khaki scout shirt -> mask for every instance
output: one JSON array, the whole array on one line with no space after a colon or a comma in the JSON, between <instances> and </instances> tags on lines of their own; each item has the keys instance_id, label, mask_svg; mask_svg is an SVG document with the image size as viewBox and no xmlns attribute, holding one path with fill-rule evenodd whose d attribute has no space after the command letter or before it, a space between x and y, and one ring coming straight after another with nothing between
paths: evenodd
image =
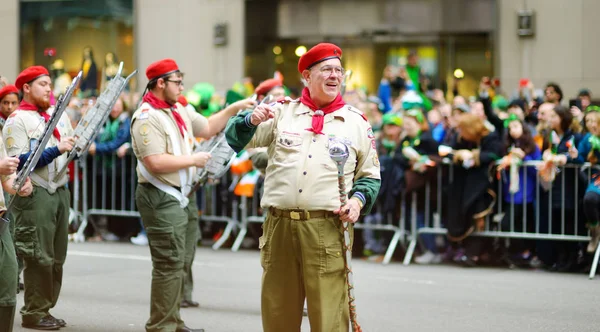
<instances>
[{"instance_id":1,"label":"khaki scout shirt","mask_svg":"<svg viewBox=\"0 0 600 332\"><path fill-rule=\"evenodd\" d=\"M246 148L268 147L269 162L266 171L264 193L261 203L262 208L273 207L283 209L325 210L332 211L340 207L337 168L335 162L330 158L328 150L329 138L335 137L344 141L348 145L350 154L344 168L346 191L350 192L354 181L360 178L380 179L379 160L375 149L373 132L370 125L362 116L360 111L348 105L324 116L323 135L318 135L306 130L312 127L313 111L298 101L274 105L274 118L259 125L255 134Z\"/></svg>"},{"instance_id":2,"label":"khaki scout shirt","mask_svg":"<svg viewBox=\"0 0 600 332\"><path fill-rule=\"evenodd\" d=\"M165 127L167 125L172 125L180 143L182 154L185 154L184 144L189 147L188 151L192 153L195 139L193 137L201 135L207 126L208 120L198 113L191 111L177 103L177 110L185 122L187 130L187 140L184 140L172 115L170 109L161 109L150 112L151 108L150 104L144 103L140 107L133 115L131 128L132 144L133 150L139 162L143 162L143 159L148 156L160 154L173 154L173 149L169 132ZM166 174L155 174L149 171L156 179L170 186L180 187L185 184L180 183L179 173L175 172ZM172 123L166 124L161 122L164 118L154 112L165 112ZM138 183L148 183L149 181L143 177L138 166L137 171ZM191 167L191 175L196 173L195 167Z\"/></svg>"},{"instance_id":3,"label":"khaki scout shirt","mask_svg":"<svg viewBox=\"0 0 600 332\"><path fill-rule=\"evenodd\" d=\"M18 156L31 151L32 144L36 140L40 140L45 128L45 120L41 117L37 111L16 110L6 121L3 130L3 136L7 152L9 156ZM68 181L68 176L66 173L62 179L55 179L56 174L65 166L68 158L67 153L63 153L62 155L55 159L49 165L36 169L32 172L45 181L53 181L58 187L66 185ZM73 136L74 132L70 120L67 115L63 113L56 127L62 137L66 137ZM52 133L46 148L54 147L61 143ZM47 185L38 182L32 178L33 184L44 187ZM52 107L46 111L50 114L55 110Z\"/></svg>"}]
</instances>

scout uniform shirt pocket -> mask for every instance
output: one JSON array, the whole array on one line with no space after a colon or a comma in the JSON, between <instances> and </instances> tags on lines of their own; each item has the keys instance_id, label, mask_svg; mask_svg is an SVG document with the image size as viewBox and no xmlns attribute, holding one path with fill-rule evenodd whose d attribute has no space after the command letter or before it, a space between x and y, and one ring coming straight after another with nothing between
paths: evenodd
<instances>
[{"instance_id":1,"label":"scout uniform shirt pocket","mask_svg":"<svg viewBox=\"0 0 600 332\"><path fill-rule=\"evenodd\" d=\"M274 156L275 161L280 162L288 162L292 163L299 160L299 155L302 149L303 141L302 135L299 133L295 133L283 131L276 138Z\"/></svg>"}]
</instances>

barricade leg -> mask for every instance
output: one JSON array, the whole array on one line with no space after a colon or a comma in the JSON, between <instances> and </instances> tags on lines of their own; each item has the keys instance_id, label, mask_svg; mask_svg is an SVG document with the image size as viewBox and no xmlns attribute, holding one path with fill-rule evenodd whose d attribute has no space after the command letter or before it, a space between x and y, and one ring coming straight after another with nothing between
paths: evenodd
<instances>
[{"instance_id":1,"label":"barricade leg","mask_svg":"<svg viewBox=\"0 0 600 332\"><path fill-rule=\"evenodd\" d=\"M238 207L239 209L237 199L233 200L232 212L232 216L231 220L227 222L227 225L221 237L213 244L212 248L213 250L217 250L228 240L231 235L232 231L237 228L238 223L237 221Z\"/></svg>"},{"instance_id":2,"label":"barricade leg","mask_svg":"<svg viewBox=\"0 0 600 332\"><path fill-rule=\"evenodd\" d=\"M236 238L232 247L232 251L236 253L239 249L247 233L248 224L247 217L247 196L241 196L240 210L241 216L241 220L238 234Z\"/></svg>"},{"instance_id":3,"label":"barricade leg","mask_svg":"<svg viewBox=\"0 0 600 332\"><path fill-rule=\"evenodd\" d=\"M593 279L595 277L599 261L600 255L600 247L599 245L596 249L590 272L589 279Z\"/></svg>"},{"instance_id":4,"label":"barricade leg","mask_svg":"<svg viewBox=\"0 0 600 332\"><path fill-rule=\"evenodd\" d=\"M383 264L388 264L391 260L393 254L396 248L402 237L403 231L399 230L396 230L392 239L387 249L383 260Z\"/></svg>"}]
</instances>

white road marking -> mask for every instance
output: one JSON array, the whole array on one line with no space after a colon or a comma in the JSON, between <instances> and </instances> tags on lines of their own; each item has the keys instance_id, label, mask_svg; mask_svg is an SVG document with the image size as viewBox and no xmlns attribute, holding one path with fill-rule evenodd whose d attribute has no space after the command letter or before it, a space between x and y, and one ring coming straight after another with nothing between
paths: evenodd
<instances>
[{"instance_id":1,"label":"white road marking","mask_svg":"<svg viewBox=\"0 0 600 332\"><path fill-rule=\"evenodd\" d=\"M68 255L88 257L108 258L115 259L122 259L144 261L151 262L150 256L135 255L127 254L123 254L103 253L83 251L69 250ZM218 267L223 267L226 265L212 262L200 262L196 261L193 263L195 266Z\"/></svg>"},{"instance_id":2,"label":"white road marking","mask_svg":"<svg viewBox=\"0 0 600 332\"><path fill-rule=\"evenodd\" d=\"M414 284L431 285L435 285L436 283L435 281L429 280L411 279L399 277L381 276L377 276L376 278L380 280L392 281L397 282L402 282Z\"/></svg>"}]
</instances>

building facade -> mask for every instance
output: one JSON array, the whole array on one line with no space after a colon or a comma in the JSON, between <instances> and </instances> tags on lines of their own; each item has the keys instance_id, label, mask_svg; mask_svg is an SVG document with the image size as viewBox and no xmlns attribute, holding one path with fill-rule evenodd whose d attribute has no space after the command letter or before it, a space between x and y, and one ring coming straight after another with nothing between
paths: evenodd
<instances>
[{"instance_id":1,"label":"building facade","mask_svg":"<svg viewBox=\"0 0 600 332\"><path fill-rule=\"evenodd\" d=\"M56 49L56 57L64 60L66 72L75 73L82 68L82 50L87 46L93 49L98 71L101 76L106 53L113 52L126 63L126 70L143 69L153 61L166 57L176 58L185 74L185 83L211 82L219 92L226 90L245 76L254 77L254 85L278 71L284 75L286 86L301 87L296 69L299 46L309 47L323 40L340 44L344 50L344 66L353 70L353 81L372 91L376 88L385 65L403 67L408 50L415 50L419 53L422 65L435 87L450 88L454 69L461 68L465 74L460 93L466 95L473 94L482 75L498 77L507 94L517 88L520 79L528 78L539 88L551 80L561 84L566 96L574 96L581 87L600 92L600 64L595 60L598 44L594 41L600 30L593 17L600 8L600 2L593 0L277 0L81 0L47 1L43 0L3 0L0 9L0 74L13 82L20 69L33 64L51 65L53 58L45 54L46 49ZM519 31L523 24L532 27L531 36L520 36ZM143 74L134 88L141 91L146 82ZM530 22L518 15L523 11L533 12Z\"/></svg>"}]
</instances>

